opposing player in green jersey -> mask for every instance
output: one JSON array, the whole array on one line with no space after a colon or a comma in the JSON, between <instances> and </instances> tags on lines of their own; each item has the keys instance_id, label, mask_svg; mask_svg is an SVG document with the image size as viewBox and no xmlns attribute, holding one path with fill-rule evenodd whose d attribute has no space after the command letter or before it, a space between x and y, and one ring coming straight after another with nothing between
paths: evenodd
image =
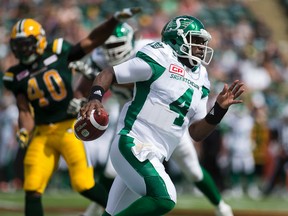
<instances>
[{"instance_id":1,"label":"opposing player in green jersey","mask_svg":"<svg viewBox=\"0 0 288 216\"><path fill-rule=\"evenodd\" d=\"M18 21L12 29L10 44L12 51L17 59L19 60L19 64L11 67L5 73L3 79L5 87L14 93L19 111L19 126L18 141L22 147L27 147L24 164L25 216L40 216L44 215L41 198L53 173L57 167L60 155L62 155L68 166L72 187L83 196L100 204L105 207L107 203L107 193L103 187L99 184L95 184L93 172L93 168L87 156L83 143L74 136L72 128L76 117L67 113L68 104L73 97L72 82L72 74L68 66L69 62L80 59L96 47L104 43L106 39L110 36L120 19L124 19L132 17L135 13L139 12L139 8L127 8L118 12L108 20L96 28L85 38L75 45L73 45L61 38L56 39L48 44L46 40L45 32L41 25L33 19L23 19Z\"/></svg>"},{"instance_id":2,"label":"opposing player in green jersey","mask_svg":"<svg viewBox=\"0 0 288 216\"><path fill-rule=\"evenodd\" d=\"M238 97L244 92L243 83L236 79L229 87L226 83L217 98L213 108L207 113L207 97L209 93L210 84L205 66L209 63L212 57L213 50L207 45L211 37L199 20L190 16L179 16L168 22L162 30L162 42L150 43L137 52L136 57L118 65L104 69L94 80L88 103L81 108L80 113L82 117L88 117L93 108L97 111L103 107L101 100L103 95L115 81L119 84L134 83L133 99L124 105L117 126L117 134L113 142L110 154L112 162L117 174L110 191L107 207L104 215L128 216L133 215L142 216L163 215L172 210L176 202L176 191L172 181L166 172L162 162L169 159L176 147L187 130L192 138L196 141L201 141L211 133L224 116L230 106L242 102Z\"/></svg>"}]
</instances>

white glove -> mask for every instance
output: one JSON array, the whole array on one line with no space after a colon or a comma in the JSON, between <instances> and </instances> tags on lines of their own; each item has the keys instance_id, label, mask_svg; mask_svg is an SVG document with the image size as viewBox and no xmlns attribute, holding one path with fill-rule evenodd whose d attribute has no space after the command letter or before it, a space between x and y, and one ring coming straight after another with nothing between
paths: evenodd
<instances>
[{"instance_id":1,"label":"white glove","mask_svg":"<svg viewBox=\"0 0 288 216\"><path fill-rule=\"evenodd\" d=\"M120 11L115 12L114 14L114 18L118 20L119 21L125 21L125 20L130 18L136 14L142 11L143 10L139 7L134 7L132 8L125 8Z\"/></svg>"},{"instance_id":2,"label":"white glove","mask_svg":"<svg viewBox=\"0 0 288 216\"><path fill-rule=\"evenodd\" d=\"M78 114L81 108L88 100L85 98L73 98L69 103L67 110L67 113L72 115L75 116Z\"/></svg>"},{"instance_id":3,"label":"white glove","mask_svg":"<svg viewBox=\"0 0 288 216\"><path fill-rule=\"evenodd\" d=\"M73 61L75 62L70 62L68 66L69 69L73 70L78 73L80 73L88 79L90 79L90 80L95 78L95 76L93 72L93 70L89 65L82 61Z\"/></svg>"}]
</instances>

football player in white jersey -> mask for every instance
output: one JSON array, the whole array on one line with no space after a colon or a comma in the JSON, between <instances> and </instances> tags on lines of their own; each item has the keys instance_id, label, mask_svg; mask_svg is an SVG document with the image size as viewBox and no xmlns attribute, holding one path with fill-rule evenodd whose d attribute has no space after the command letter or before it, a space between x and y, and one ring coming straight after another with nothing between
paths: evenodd
<instances>
[{"instance_id":1,"label":"football player in white jersey","mask_svg":"<svg viewBox=\"0 0 288 216\"><path fill-rule=\"evenodd\" d=\"M82 73L86 73L86 77L82 77L76 91L88 91L87 87L92 83L91 78L96 76L102 69L108 66L113 66L121 63L135 56L138 51L147 44L153 42L153 40L147 39L134 39L135 36L133 28L127 23L119 23L112 35L109 38L102 47L95 49L92 53L86 64L82 62L72 62L70 67ZM200 166L197 154L187 129L187 131L172 155L172 159L179 165L179 167L189 181L194 182L196 186L197 186L216 208L216 216L233 216L231 207L224 202L219 191L209 173L204 168ZM107 164L101 179L100 180L103 185L107 185L107 182L111 182L111 178L115 178L116 174L107 154L110 146L105 144L114 138L116 122L117 121L122 107L131 97L131 89L119 86L112 86L112 96L105 102L104 106L110 114L110 126L102 137L94 141L87 143L88 148L94 148L93 152L98 153L93 161L97 160L97 164ZM99 210L96 203L91 203L84 214L86 216L96 215ZM71 110L77 113L80 109L80 104L81 98L77 99L75 98L71 104ZM99 157L100 153L102 157ZM106 160L101 160L103 158Z\"/></svg>"},{"instance_id":2,"label":"football player in white jersey","mask_svg":"<svg viewBox=\"0 0 288 216\"><path fill-rule=\"evenodd\" d=\"M80 113L84 118L94 109L98 110L102 106L101 101L103 95L115 80L119 84L134 83L133 99L126 103L121 113L117 128L117 134L112 145L111 154L113 165L118 174L111 189L105 215L162 215L172 210L176 202L176 190L162 163L164 159L167 161L187 131L195 141L200 141L208 135L222 119L230 105L243 102L237 99L243 92L243 83L236 79L230 87L225 83L223 90L218 96L215 105L207 115L206 105L208 97L210 84L206 70L203 64L209 64L214 50L206 45L211 37L199 20L190 16L179 16L167 23L162 32L162 42L151 43L142 48L135 57L117 66L104 69L94 80L88 103L82 107Z\"/></svg>"}]
</instances>

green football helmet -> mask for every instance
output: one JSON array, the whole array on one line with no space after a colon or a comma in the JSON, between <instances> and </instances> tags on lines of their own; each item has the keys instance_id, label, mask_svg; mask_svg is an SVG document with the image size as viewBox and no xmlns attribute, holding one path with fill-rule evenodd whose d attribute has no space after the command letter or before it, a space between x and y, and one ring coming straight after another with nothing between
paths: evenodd
<instances>
[{"instance_id":1,"label":"green football helmet","mask_svg":"<svg viewBox=\"0 0 288 216\"><path fill-rule=\"evenodd\" d=\"M188 58L189 62L192 66L197 66L201 64L208 65L213 57L213 49L207 45L212 38L208 31L205 30L204 26L201 21L194 17L185 15L183 16L178 16L170 20L164 27L161 33L163 42L171 46L177 56L181 58ZM202 52L193 53L193 48L197 47Z\"/></svg>"},{"instance_id":2,"label":"green football helmet","mask_svg":"<svg viewBox=\"0 0 288 216\"><path fill-rule=\"evenodd\" d=\"M135 41L134 36L134 31L132 27L129 24L125 23L119 23L112 34L105 42L103 46L102 46L105 57L109 64L109 65L113 66L123 62L131 58L131 57L134 53L134 45Z\"/></svg>"}]
</instances>

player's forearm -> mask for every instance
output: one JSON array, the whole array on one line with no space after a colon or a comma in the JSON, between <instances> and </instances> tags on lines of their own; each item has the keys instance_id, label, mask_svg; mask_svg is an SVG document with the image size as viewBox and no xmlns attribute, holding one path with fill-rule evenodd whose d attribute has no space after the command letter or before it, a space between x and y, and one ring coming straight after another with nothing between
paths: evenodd
<instances>
[{"instance_id":1,"label":"player's forearm","mask_svg":"<svg viewBox=\"0 0 288 216\"><path fill-rule=\"evenodd\" d=\"M19 112L18 123L19 129L24 128L29 132L30 132L33 130L34 126L34 119L31 112L31 107L30 109L29 103L25 95L20 93L16 97L16 101Z\"/></svg>"},{"instance_id":2,"label":"player's forearm","mask_svg":"<svg viewBox=\"0 0 288 216\"><path fill-rule=\"evenodd\" d=\"M93 86L101 86L104 90L105 92L109 89L112 84L113 82L114 84L115 78L114 71L112 67L109 67L100 72L98 76L97 75L93 82Z\"/></svg>"},{"instance_id":3,"label":"player's forearm","mask_svg":"<svg viewBox=\"0 0 288 216\"><path fill-rule=\"evenodd\" d=\"M87 38L83 39L80 43L81 46L85 53L89 53L90 52L95 48L103 44L113 32L113 31L118 23L118 21L113 17L112 17L106 21L98 26L94 29L92 31L88 36Z\"/></svg>"},{"instance_id":4,"label":"player's forearm","mask_svg":"<svg viewBox=\"0 0 288 216\"><path fill-rule=\"evenodd\" d=\"M19 116L18 121L19 125L19 129L24 128L30 133L33 131L34 127L34 119L31 113L27 111L19 111Z\"/></svg>"},{"instance_id":5,"label":"player's forearm","mask_svg":"<svg viewBox=\"0 0 288 216\"><path fill-rule=\"evenodd\" d=\"M191 124L189 128L189 132L192 139L197 142L202 141L211 133L212 133L216 126L216 125L209 124L205 119L201 119L203 120L200 120Z\"/></svg>"}]
</instances>

